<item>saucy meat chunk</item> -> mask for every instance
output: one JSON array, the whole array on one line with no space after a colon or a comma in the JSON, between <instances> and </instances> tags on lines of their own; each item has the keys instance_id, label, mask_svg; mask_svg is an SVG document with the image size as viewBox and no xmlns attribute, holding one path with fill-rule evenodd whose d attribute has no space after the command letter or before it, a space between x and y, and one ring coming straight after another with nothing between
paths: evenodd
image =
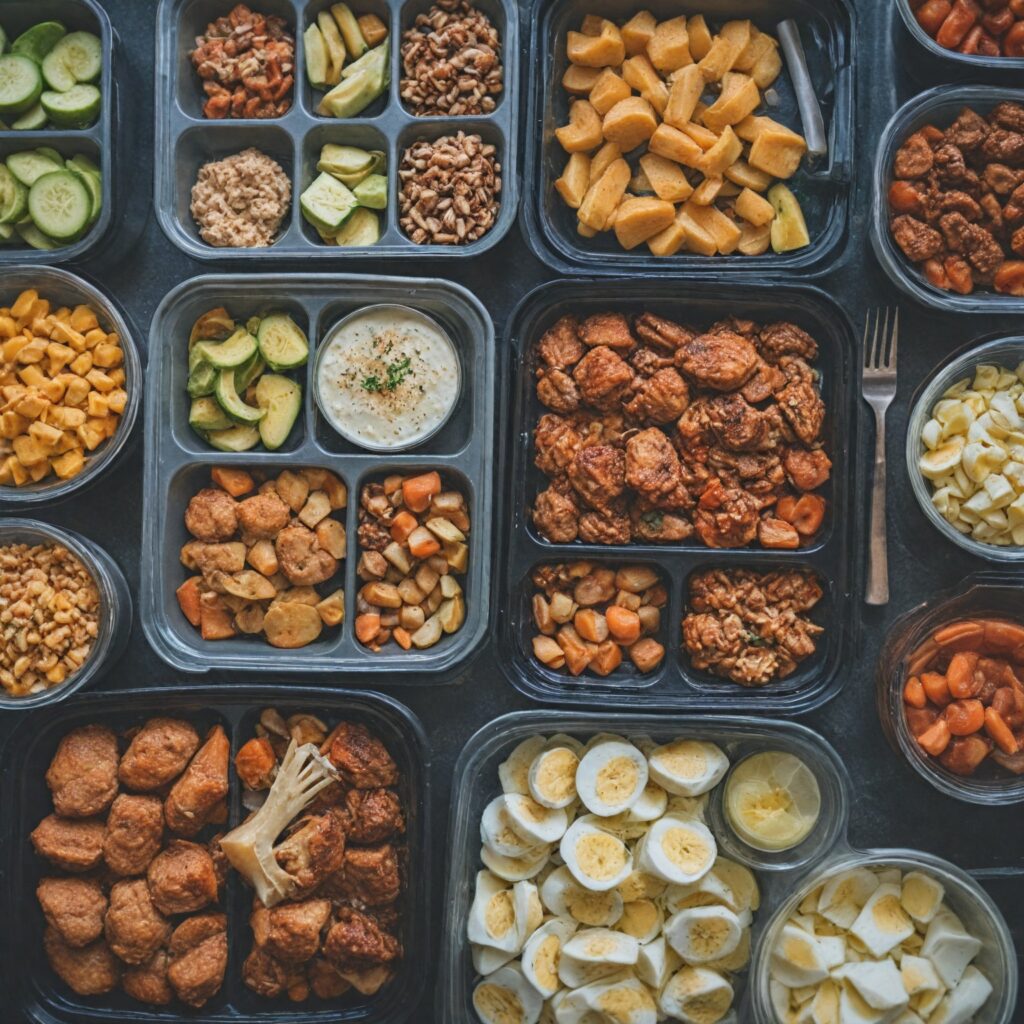
<instances>
[{"instance_id":1,"label":"saucy meat chunk","mask_svg":"<svg viewBox=\"0 0 1024 1024\"><path fill-rule=\"evenodd\" d=\"M130 876L143 874L162 846L164 823L163 808L159 798L154 796L121 794L113 802L107 819L106 832L103 841L103 855L108 867L117 875Z\"/></svg>"},{"instance_id":2,"label":"saucy meat chunk","mask_svg":"<svg viewBox=\"0 0 1024 1024\"><path fill-rule=\"evenodd\" d=\"M337 920L328 933L324 946L324 955L342 970L353 969L358 970L377 965L390 963L401 955L401 945L395 937L382 930L373 918L350 907L341 907L338 911Z\"/></svg>"},{"instance_id":3,"label":"saucy meat chunk","mask_svg":"<svg viewBox=\"0 0 1024 1024\"><path fill-rule=\"evenodd\" d=\"M107 906L107 898L98 882L91 879L50 877L41 879L36 890L36 895L48 925L57 931L66 944L73 947L83 947L93 942L103 934L103 921Z\"/></svg>"},{"instance_id":4,"label":"saucy meat chunk","mask_svg":"<svg viewBox=\"0 0 1024 1024\"><path fill-rule=\"evenodd\" d=\"M672 492L682 484L679 460L675 450L663 432L655 428L650 428L633 435L626 444L626 480L630 486L652 500Z\"/></svg>"},{"instance_id":5,"label":"saucy meat chunk","mask_svg":"<svg viewBox=\"0 0 1024 1024\"><path fill-rule=\"evenodd\" d=\"M579 451L583 443L583 437L572 420L548 412L541 417L534 432L535 456L535 463L547 476L556 476L564 472Z\"/></svg>"},{"instance_id":6,"label":"saucy meat chunk","mask_svg":"<svg viewBox=\"0 0 1024 1024\"><path fill-rule=\"evenodd\" d=\"M579 539L585 543L609 545L620 545L629 544L631 537L630 522L628 516L620 509L615 509L607 513L592 511L584 513L579 519Z\"/></svg>"},{"instance_id":7,"label":"saucy meat chunk","mask_svg":"<svg viewBox=\"0 0 1024 1024\"><path fill-rule=\"evenodd\" d=\"M138 791L150 791L158 789L175 779L182 773L199 745L199 737L192 724L178 719L157 717L147 721L132 739L121 761L117 774L122 784L130 789Z\"/></svg>"},{"instance_id":8,"label":"saucy meat chunk","mask_svg":"<svg viewBox=\"0 0 1024 1024\"><path fill-rule=\"evenodd\" d=\"M735 333L722 332L715 334L704 334L693 338L678 349L675 356L676 364L686 376L693 379L698 385L718 391L730 391L742 387L755 371L759 360L757 350L749 340Z\"/></svg>"},{"instance_id":9,"label":"saucy meat chunk","mask_svg":"<svg viewBox=\"0 0 1024 1024\"><path fill-rule=\"evenodd\" d=\"M98 866L103 858L103 846L106 827L101 819L68 819L51 814L42 820L30 834L31 841L37 853L57 867L70 872L86 872Z\"/></svg>"},{"instance_id":10,"label":"saucy meat chunk","mask_svg":"<svg viewBox=\"0 0 1024 1024\"><path fill-rule=\"evenodd\" d=\"M539 377L537 385L537 395L542 404L558 413L571 413L578 409L580 404L580 393L574 380L568 373L555 369L550 369Z\"/></svg>"},{"instance_id":11,"label":"saucy meat chunk","mask_svg":"<svg viewBox=\"0 0 1024 1024\"><path fill-rule=\"evenodd\" d=\"M57 975L78 995L100 995L111 991L118 986L121 968L120 962L101 938L83 947L74 947L68 944L56 929L47 926L44 935L44 948L50 964Z\"/></svg>"},{"instance_id":12,"label":"saucy meat chunk","mask_svg":"<svg viewBox=\"0 0 1024 1024\"><path fill-rule=\"evenodd\" d=\"M300 523L293 522L277 534L274 542L280 570L294 586L316 586L337 574L339 563L321 544L315 533Z\"/></svg>"},{"instance_id":13,"label":"saucy meat chunk","mask_svg":"<svg viewBox=\"0 0 1024 1024\"><path fill-rule=\"evenodd\" d=\"M735 487L728 487L718 478L709 483L700 496L695 514L695 527L702 540L710 548L730 548L746 546L757 536L758 508L756 502L745 490Z\"/></svg>"},{"instance_id":14,"label":"saucy meat chunk","mask_svg":"<svg viewBox=\"0 0 1024 1024\"><path fill-rule=\"evenodd\" d=\"M618 404L633 381L633 371L617 352L606 346L601 345L590 349L574 368L572 375L579 389L581 398L594 408L604 411L610 411Z\"/></svg>"},{"instance_id":15,"label":"saucy meat chunk","mask_svg":"<svg viewBox=\"0 0 1024 1024\"><path fill-rule=\"evenodd\" d=\"M646 344L659 351L672 354L695 338L696 332L670 320L645 312L636 319L635 326L636 333Z\"/></svg>"},{"instance_id":16,"label":"saucy meat chunk","mask_svg":"<svg viewBox=\"0 0 1024 1024\"><path fill-rule=\"evenodd\" d=\"M818 439L824 422L825 406L815 385L813 371L800 357L784 357L779 363L787 378L787 384L776 396L779 407L799 439L806 445L811 445Z\"/></svg>"},{"instance_id":17,"label":"saucy meat chunk","mask_svg":"<svg viewBox=\"0 0 1024 1024\"><path fill-rule=\"evenodd\" d=\"M794 447L787 450L784 461L786 475L797 489L803 491L811 491L823 485L829 478L832 463L826 453L820 449L810 450Z\"/></svg>"},{"instance_id":18,"label":"saucy meat chunk","mask_svg":"<svg viewBox=\"0 0 1024 1024\"><path fill-rule=\"evenodd\" d=\"M116 882L110 890L109 906L105 919L105 936L111 951L127 964L142 964L148 962L160 947L165 944L171 933L171 925L154 905L147 882L140 878Z\"/></svg>"},{"instance_id":19,"label":"saucy meat chunk","mask_svg":"<svg viewBox=\"0 0 1024 1024\"><path fill-rule=\"evenodd\" d=\"M391 790L380 788L369 790L349 790L344 798L349 816L346 831L348 841L360 844L375 844L405 830L405 824L399 796Z\"/></svg>"},{"instance_id":20,"label":"saucy meat chunk","mask_svg":"<svg viewBox=\"0 0 1024 1024\"><path fill-rule=\"evenodd\" d=\"M818 355L818 347L816 342L809 334L793 323L787 322L777 322L763 327L758 334L758 346L765 357L774 361L785 355L796 355L808 360L815 360Z\"/></svg>"},{"instance_id":21,"label":"saucy meat chunk","mask_svg":"<svg viewBox=\"0 0 1024 1024\"><path fill-rule=\"evenodd\" d=\"M532 521L541 535L551 543L570 543L576 540L579 532L580 511L577 503L572 494L561 493L552 486L538 494L532 512Z\"/></svg>"},{"instance_id":22,"label":"saucy meat chunk","mask_svg":"<svg viewBox=\"0 0 1024 1024\"><path fill-rule=\"evenodd\" d=\"M213 861L208 850L203 846L183 840L173 840L151 863L147 871L147 878L153 902L162 913L170 915L194 912L215 901L218 896L218 881Z\"/></svg>"},{"instance_id":23,"label":"saucy meat chunk","mask_svg":"<svg viewBox=\"0 0 1024 1024\"><path fill-rule=\"evenodd\" d=\"M773 446L774 440L771 434L770 419L752 406L738 392L714 396L707 402L706 409L710 427L719 443L725 448L735 451L755 451Z\"/></svg>"},{"instance_id":24,"label":"saucy meat chunk","mask_svg":"<svg viewBox=\"0 0 1024 1024\"><path fill-rule=\"evenodd\" d=\"M326 899L309 899L301 901L282 903L268 909L256 899L250 921L256 945L276 959L284 963L302 963L311 959L320 949L321 934L331 914L331 902Z\"/></svg>"},{"instance_id":25,"label":"saucy meat chunk","mask_svg":"<svg viewBox=\"0 0 1024 1024\"><path fill-rule=\"evenodd\" d=\"M169 962L167 978L179 999L188 1006L198 1009L220 990L227 966L228 952L226 914L210 913L187 918L174 930L168 946Z\"/></svg>"},{"instance_id":26,"label":"saucy meat chunk","mask_svg":"<svg viewBox=\"0 0 1024 1024\"><path fill-rule=\"evenodd\" d=\"M397 766L382 742L360 723L342 722L337 726L328 739L330 744L327 754L330 761L349 785L357 789L373 789L396 785L400 779Z\"/></svg>"},{"instance_id":27,"label":"saucy meat chunk","mask_svg":"<svg viewBox=\"0 0 1024 1024\"><path fill-rule=\"evenodd\" d=\"M287 992L294 972L301 969L282 963L261 947L255 945L244 961L242 971L244 984L257 994L265 998L277 998Z\"/></svg>"},{"instance_id":28,"label":"saucy meat chunk","mask_svg":"<svg viewBox=\"0 0 1024 1024\"><path fill-rule=\"evenodd\" d=\"M616 498L621 495L625 487L626 460L622 450L608 445L596 445L583 448L569 465L567 473L570 482L577 494L587 506L603 512L609 511Z\"/></svg>"},{"instance_id":29,"label":"saucy meat chunk","mask_svg":"<svg viewBox=\"0 0 1024 1024\"><path fill-rule=\"evenodd\" d=\"M105 811L111 804L117 791L117 763L118 755L117 738L109 727L98 725L87 725L72 730L62 738L45 777L52 795L54 808L59 816L71 818L88 818Z\"/></svg>"},{"instance_id":30,"label":"saucy meat chunk","mask_svg":"<svg viewBox=\"0 0 1024 1024\"><path fill-rule=\"evenodd\" d=\"M579 337L587 347L605 346L623 353L627 352L635 346L636 342L630 329L628 320L624 314L612 312L589 315L579 326Z\"/></svg>"},{"instance_id":31,"label":"saucy meat chunk","mask_svg":"<svg viewBox=\"0 0 1024 1024\"><path fill-rule=\"evenodd\" d=\"M331 808L324 812L301 819L298 825L275 849L275 858L280 866L297 880L297 897L310 893L340 867L344 861L345 851L344 817L342 813Z\"/></svg>"},{"instance_id":32,"label":"saucy meat chunk","mask_svg":"<svg viewBox=\"0 0 1024 1024\"><path fill-rule=\"evenodd\" d=\"M561 318L545 332L538 343L537 351L540 357L547 366L553 369L563 370L579 361L584 354L585 350L578 333L578 322L575 316L568 315Z\"/></svg>"},{"instance_id":33,"label":"saucy meat chunk","mask_svg":"<svg viewBox=\"0 0 1024 1024\"><path fill-rule=\"evenodd\" d=\"M685 410L689 401L689 391L686 383L674 368L664 368L643 379L636 387L634 398L624 406L627 413L640 421L647 420L657 424L665 424L676 420Z\"/></svg>"},{"instance_id":34,"label":"saucy meat chunk","mask_svg":"<svg viewBox=\"0 0 1024 1024\"><path fill-rule=\"evenodd\" d=\"M391 903L397 898L401 890L401 880L397 855L394 846L387 842L373 847L351 847L345 851L342 885L342 889L350 899L368 907Z\"/></svg>"},{"instance_id":35,"label":"saucy meat chunk","mask_svg":"<svg viewBox=\"0 0 1024 1024\"><path fill-rule=\"evenodd\" d=\"M194 836L207 824L211 815L229 793L228 770L230 755L230 743L222 727L216 724L210 731L205 742L192 759L185 771L173 786L164 804L164 812L168 828L182 835Z\"/></svg>"}]
</instances>

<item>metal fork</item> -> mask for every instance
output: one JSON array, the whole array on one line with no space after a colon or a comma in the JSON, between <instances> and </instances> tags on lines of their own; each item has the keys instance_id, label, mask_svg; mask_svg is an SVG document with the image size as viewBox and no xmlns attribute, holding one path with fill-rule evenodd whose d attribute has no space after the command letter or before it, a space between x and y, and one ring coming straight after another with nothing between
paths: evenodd
<instances>
[{"instance_id":1,"label":"metal fork","mask_svg":"<svg viewBox=\"0 0 1024 1024\"><path fill-rule=\"evenodd\" d=\"M864 399L874 412L876 429L874 471L870 525L868 578L865 599L869 605L883 605L889 602L886 526L886 452L885 413L895 396L897 387L897 353L899 310L885 307L883 323L882 309L870 310L866 318L863 338L864 358L862 373L862 392ZM871 332L872 314L875 328ZM890 332L890 315L893 323Z\"/></svg>"}]
</instances>

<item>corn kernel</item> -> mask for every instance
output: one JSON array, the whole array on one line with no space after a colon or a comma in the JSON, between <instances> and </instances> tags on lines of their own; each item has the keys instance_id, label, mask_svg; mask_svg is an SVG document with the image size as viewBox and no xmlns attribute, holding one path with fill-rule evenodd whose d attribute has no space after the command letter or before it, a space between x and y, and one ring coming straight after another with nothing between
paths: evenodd
<instances>
[{"instance_id":1,"label":"corn kernel","mask_svg":"<svg viewBox=\"0 0 1024 1024\"><path fill-rule=\"evenodd\" d=\"M51 464L56 475L61 479L68 479L78 474L84 467L84 455L80 449L74 449L51 460Z\"/></svg>"},{"instance_id":2,"label":"corn kernel","mask_svg":"<svg viewBox=\"0 0 1024 1024\"><path fill-rule=\"evenodd\" d=\"M108 399L96 391L91 391L88 397L87 410L89 417L105 417L108 412Z\"/></svg>"},{"instance_id":3,"label":"corn kernel","mask_svg":"<svg viewBox=\"0 0 1024 1024\"><path fill-rule=\"evenodd\" d=\"M82 352L70 365L70 370L75 374L81 377L85 377L91 370L93 361L92 356L89 352Z\"/></svg>"},{"instance_id":4,"label":"corn kernel","mask_svg":"<svg viewBox=\"0 0 1024 1024\"><path fill-rule=\"evenodd\" d=\"M38 298L38 293L34 290L30 289L21 293L11 307L10 314L17 319L22 319L27 315Z\"/></svg>"}]
</instances>

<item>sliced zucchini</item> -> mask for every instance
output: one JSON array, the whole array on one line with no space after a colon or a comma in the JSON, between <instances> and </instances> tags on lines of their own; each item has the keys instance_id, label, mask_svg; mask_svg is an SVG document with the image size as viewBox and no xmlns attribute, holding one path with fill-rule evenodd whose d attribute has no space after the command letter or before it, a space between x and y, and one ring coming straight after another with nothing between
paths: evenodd
<instances>
[{"instance_id":1,"label":"sliced zucchini","mask_svg":"<svg viewBox=\"0 0 1024 1024\"><path fill-rule=\"evenodd\" d=\"M222 408L232 420L238 423L254 425L260 421L265 415L264 410L248 405L238 393L235 387L234 368L221 369L217 378L214 393Z\"/></svg>"},{"instance_id":2,"label":"sliced zucchini","mask_svg":"<svg viewBox=\"0 0 1024 1024\"><path fill-rule=\"evenodd\" d=\"M65 92L74 88L77 83L72 73L58 54L51 51L41 62L42 76L48 88L58 92Z\"/></svg>"},{"instance_id":3,"label":"sliced zucchini","mask_svg":"<svg viewBox=\"0 0 1024 1024\"><path fill-rule=\"evenodd\" d=\"M302 194L300 198L300 206L305 217L314 227L329 232L336 231L358 205L358 201L348 188L330 174L322 172Z\"/></svg>"},{"instance_id":4,"label":"sliced zucchini","mask_svg":"<svg viewBox=\"0 0 1024 1024\"><path fill-rule=\"evenodd\" d=\"M378 174L370 174L354 188L353 192L361 206L379 210L385 209L387 205L388 182L385 176Z\"/></svg>"},{"instance_id":5,"label":"sliced zucchini","mask_svg":"<svg viewBox=\"0 0 1024 1024\"><path fill-rule=\"evenodd\" d=\"M23 55L37 64L41 63L45 57L65 35L66 31L65 27L58 21L48 21L35 24L15 39L11 45L11 53Z\"/></svg>"},{"instance_id":6,"label":"sliced zucchini","mask_svg":"<svg viewBox=\"0 0 1024 1024\"><path fill-rule=\"evenodd\" d=\"M290 316L282 313L276 313L265 317L262 321L257 335L260 352L270 369L276 371L293 369L305 365L308 359L309 347L307 337Z\"/></svg>"},{"instance_id":7,"label":"sliced zucchini","mask_svg":"<svg viewBox=\"0 0 1024 1024\"><path fill-rule=\"evenodd\" d=\"M16 224L16 230L24 242L34 249L45 251L50 251L60 248L60 243L44 234L33 222L29 221Z\"/></svg>"},{"instance_id":8,"label":"sliced zucchini","mask_svg":"<svg viewBox=\"0 0 1024 1024\"><path fill-rule=\"evenodd\" d=\"M40 156L49 160L55 165L55 169L62 169L65 165L65 158L54 148L47 146L37 146L35 152Z\"/></svg>"},{"instance_id":9,"label":"sliced zucchini","mask_svg":"<svg viewBox=\"0 0 1024 1024\"><path fill-rule=\"evenodd\" d=\"M324 89L328 83L329 57L324 38L317 24L309 24L303 36L307 77L312 88L317 89Z\"/></svg>"},{"instance_id":10,"label":"sliced zucchini","mask_svg":"<svg viewBox=\"0 0 1024 1024\"><path fill-rule=\"evenodd\" d=\"M45 234L58 241L69 241L79 237L89 224L92 211L92 201L89 193L77 174L61 170L43 175L35 180L29 191L28 204L29 213L38 228Z\"/></svg>"},{"instance_id":11,"label":"sliced zucchini","mask_svg":"<svg viewBox=\"0 0 1024 1024\"><path fill-rule=\"evenodd\" d=\"M11 124L12 130L29 131L37 131L45 128L48 119L45 111L40 103L36 103L33 107L23 113Z\"/></svg>"},{"instance_id":12,"label":"sliced zucchini","mask_svg":"<svg viewBox=\"0 0 1024 1024\"><path fill-rule=\"evenodd\" d=\"M52 49L53 55L60 60L78 83L89 83L97 81L101 76L103 55L101 40L91 32L75 31L61 38Z\"/></svg>"},{"instance_id":13,"label":"sliced zucchini","mask_svg":"<svg viewBox=\"0 0 1024 1024\"><path fill-rule=\"evenodd\" d=\"M269 450L276 450L285 443L301 410L302 404L302 390L300 385L290 378L274 374L264 374L256 387L256 401L265 414L259 423L259 433L265 447Z\"/></svg>"},{"instance_id":14,"label":"sliced zucchini","mask_svg":"<svg viewBox=\"0 0 1024 1024\"><path fill-rule=\"evenodd\" d=\"M64 165L63 160L55 162L48 156L37 150L29 150L10 154L6 159L6 164L11 173L25 186L30 187L42 176L63 169Z\"/></svg>"},{"instance_id":15,"label":"sliced zucchini","mask_svg":"<svg viewBox=\"0 0 1024 1024\"><path fill-rule=\"evenodd\" d=\"M83 129L93 124L99 116L101 105L101 94L96 86L89 84L76 84L66 91L47 90L41 94L40 101L50 120L59 128L73 129Z\"/></svg>"},{"instance_id":16,"label":"sliced zucchini","mask_svg":"<svg viewBox=\"0 0 1024 1024\"><path fill-rule=\"evenodd\" d=\"M102 183L100 177L96 174L82 170L76 162L77 157L67 160L66 165L67 169L78 176L90 194L91 204L90 224L95 222L99 217L102 206Z\"/></svg>"},{"instance_id":17,"label":"sliced zucchini","mask_svg":"<svg viewBox=\"0 0 1024 1024\"><path fill-rule=\"evenodd\" d=\"M6 166L0 164L0 223L13 224L23 219L26 213L28 204L28 190L10 171Z\"/></svg>"},{"instance_id":18,"label":"sliced zucchini","mask_svg":"<svg viewBox=\"0 0 1024 1024\"><path fill-rule=\"evenodd\" d=\"M230 429L235 424L223 410L215 398L208 396L193 399L191 404L189 418L189 424L195 430L204 434L209 431Z\"/></svg>"},{"instance_id":19,"label":"sliced zucchini","mask_svg":"<svg viewBox=\"0 0 1024 1024\"><path fill-rule=\"evenodd\" d=\"M355 147L332 144L325 144L322 148L317 167L318 171L329 173L350 188L356 185L374 170L374 157L372 153Z\"/></svg>"},{"instance_id":20,"label":"sliced zucchini","mask_svg":"<svg viewBox=\"0 0 1024 1024\"><path fill-rule=\"evenodd\" d=\"M380 228L378 216L374 211L366 208L359 208L351 216L333 240L337 245L354 247L375 245L379 240L380 236Z\"/></svg>"},{"instance_id":21,"label":"sliced zucchini","mask_svg":"<svg viewBox=\"0 0 1024 1024\"><path fill-rule=\"evenodd\" d=\"M226 341L218 343L203 341L197 343L193 350L199 358L204 359L217 369L234 368L241 366L257 352L257 339L245 329L237 329Z\"/></svg>"},{"instance_id":22,"label":"sliced zucchini","mask_svg":"<svg viewBox=\"0 0 1024 1024\"><path fill-rule=\"evenodd\" d=\"M237 425L228 429L210 431L207 435L207 439L211 445L219 450L230 452L243 452L254 448L260 441L260 433L255 427L243 425Z\"/></svg>"},{"instance_id":23,"label":"sliced zucchini","mask_svg":"<svg viewBox=\"0 0 1024 1024\"><path fill-rule=\"evenodd\" d=\"M248 387L265 371L266 365L258 351L246 362L235 370L235 390L242 395Z\"/></svg>"},{"instance_id":24,"label":"sliced zucchini","mask_svg":"<svg viewBox=\"0 0 1024 1024\"><path fill-rule=\"evenodd\" d=\"M217 382L219 371L209 363L201 359L191 368L186 387L189 395L193 398L197 398L214 394Z\"/></svg>"},{"instance_id":25,"label":"sliced zucchini","mask_svg":"<svg viewBox=\"0 0 1024 1024\"><path fill-rule=\"evenodd\" d=\"M0 114L21 114L34 106L42 94L42 79L38 66L27 56L15 53L0 56Z\"/></svg>"}]
</instances>

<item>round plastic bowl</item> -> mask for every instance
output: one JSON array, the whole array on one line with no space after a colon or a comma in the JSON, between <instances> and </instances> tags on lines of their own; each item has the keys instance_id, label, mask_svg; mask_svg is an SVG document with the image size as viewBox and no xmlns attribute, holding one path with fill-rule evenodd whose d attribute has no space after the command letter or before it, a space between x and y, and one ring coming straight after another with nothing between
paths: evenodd
<instances>
[{"instance_id":1,"label":"round plastic bowl","mask_svg":"<svg viewBox=\"0 0 1024 1024\"><path fill-rule=\"evenodd\" d=\"M914 398L906 439L906 463L912 489L919 505L930 522L950 541L971 554L988 561L999 563L1024 564L1024 546L1002 546L980 542L958 531L940 514L931 501L932 484L921 472L918 466L919 456L926 450L921 437L924 426L931 417L933 408L948 388L961 379L974 376L974 368L981 364L997 364L1013 371L1024 359L1024 336L996 338L979 344L973 343L959 351L945 363L940 365L922 385Z\"/></svg>"},{"instance_id":2,"label":"round plastic bowl","mask_svg":"<svg viewBox=\"0 0 1024 1024\"><path fill-rule=\"evenodd\" d=\"M882 728L892 746L901 753L919 776L945 795L974 804L993 806L1024 802L1024 775L1016 776L1001 768L995 774L984 766L973 776L960 776L948 771L941 763L924 752L913 737L907 724L902 695L907 676L907 659L934 631L947 624L963 619L993 617L1024 622L1019 579L1008 574L987 573L968 577L958 589L938 594L900 617L893 625L882 648L876 672L876 700Z\"/></svg>"},{"instance_id":3,"label":"round plastic bowl","mask_svg":"<svg viewBox=\"0 0 1024 1024\"><path fill-rule=\"evenodd\" d=\"M123 653L130 633L132 618L132 603L128 586L119 568L106 552L93 542L73 532L47 523L18 518L0 520L0 546L17 543L57 543L65 546L78 557L97 585L100 597L98 633L89 656L81 668L64 683L55 685L41 692L21 697L13 697L0 687L0 710L28 710L62 701L83 687Z\"/></svg>"},{"instance_id":4,"label":"round plastic bowl","mask_svg":"<svg viewBox=\"0 0 1024 1024\"><path fill-rule=\"evenodd\" d=\"M772 916L756 943L751 972L751 986L756 1019L763 1024L781 1024L772 1009L769 986L770 976L770 955L783 926L809 892L836 873L860 866L895 867L905 871L918 870L931 875L945 887L945 903L962 919L968 932L982 941L982 949L973 963L991 982L993 990L984 1006L972 1019L974 1024L1013 1024L1018 986L1018 967L1011 933L1001 913L989 896L970 876L949 862L922 852L905 849L880 850L842 854L831 860L800 885Z\"/></svg>"},{"instance_id":5,"label":"round plastic bowl","mask_svg":"<svg viewBox=\"0 0 1024 1024\"><path fill-rule=\"evenodd\" d=\"M969 295L961 295L937 288L928 282L920 268L909 261L893 240L889 227L888 193L892 180L892 168L896 152L909 135L929 122L944 127L951 123L965 106L984 115L1000 101L1024 103L1024 90L991 86L964 86L941 86L921 93L898 110L883 130L877 150L874 167L870 235L874 251L885 272L898 288L917 302L943 311L996 314L1024 313L1024 297L1005 295L989 290L978 290Z\"/></svg>"},{"instance_id":6,"label":"round plastic bowl","mask_svg":"<svg viewBox=\"0 0 1024 1024\"><path fill-rule=\"evenodd\" d=\"M935 56L973 71L979 69L1010 72L1024 70L1024 58L1018 58L999 56L995 57L978 54L966 54L943 47L924 30L915 17L908 0L896 0L895 5L909 33L919 45Z\"/></svg>"},{"instance_id":7,"label":"round plastic bowl","mask_svg":"<svg viewBox=\"0 0 1024 1024\"><path fill-rule=\"evenodd\" d=\"M125 387L128 398L115 434L93 452L87 453L85 467L78 475L66 480L58 480L52 475L37 483L21 486L0 486L0 508L20 508L59 501L92 483L111 467L128 442L140 407L143 387L141 358L129 323L121 312L100 290L85 280L59 268L36 266L15 266L4 269L0 283L0 305L8 305L25 289L35 289L41 298L49 299L53 305L69 305L87 304L94 309L102 327L119 334L124 355Z\"/></svg>"}]
</instances>

